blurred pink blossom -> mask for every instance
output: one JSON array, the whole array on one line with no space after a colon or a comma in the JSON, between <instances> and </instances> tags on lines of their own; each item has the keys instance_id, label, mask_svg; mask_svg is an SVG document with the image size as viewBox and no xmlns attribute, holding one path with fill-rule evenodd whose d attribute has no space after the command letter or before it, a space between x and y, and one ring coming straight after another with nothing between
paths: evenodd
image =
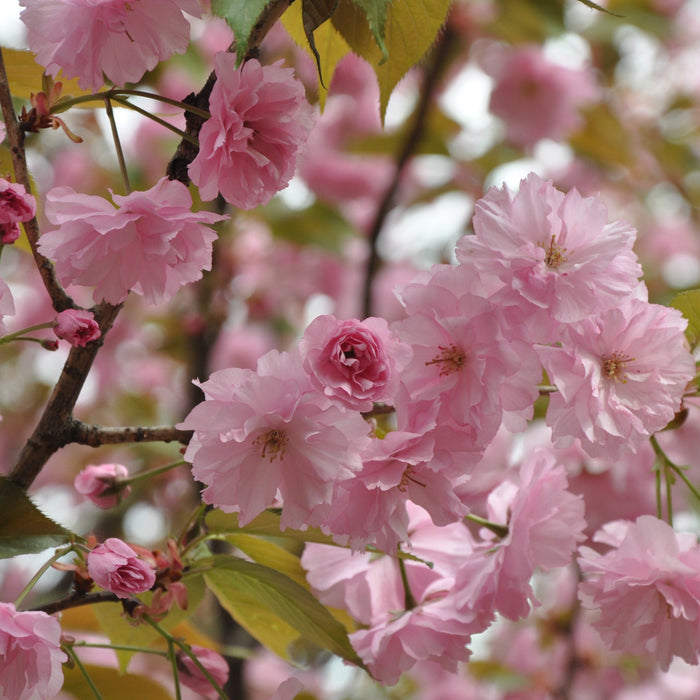
<instances>
[{"instance_id":1,"label":"blurred pink blossom","mask_svg":"<svg viewBox=\"0 0 700 700\"><path fill-rule=\"evenodd\" d=\"M127 544L118 538L108 538L104 543L97 546L87 555L87 567L89 575L97 585L121 598L129 598L133 595L147 591L154 585L156 577L154 569L147 563L139 558L138 554Z\"/></svg>"},{"instance_id":2,"label":"blurred pink blossom","mask_svg":"<svg viewBox=\"0 0 700 700\"><path fill-rule=\"evenodd\" d=\"M101 336L101 332L92 312L80 309L66 309L57 315L54 328L54 332L58 338L66 340L73 346L84 347L90 342L97 339Z\"/></svg>"},{"instance_id":3,"label":"blurred pink blossom","mask_svg":"<svg viewBox=\"0 0 700 700\"><path fill-rule=\"evenodd\" d=\"M62 663L67 661L67 657L60 647L61 628L57 619L42 612L26 611L18 612L13 604L0 602L0 696L14 700L47 700L56 696L63 685L63 676Z\"/></svg>"},{"instance_id":4,"label":"blurred pink blossom","mask_svg":"<svg viewBox=\"0 0 700 700\"><path fill-rule=\"evenodd\" d=\"M103 73L117 86L139 81L146 71L152 70L158 63L176 53L183 53L189 44L190 26L183 12L199 16L202 11L198 0L139 0L133 3L126 0L20 0L20 5L25 8L19 16L27 28L29 46L48 74L55 77L61 69L67 78L78 78L80 87L97 91L104 85Z\"/></svg>"},{"instance_id":5,"label":"blurred pink blossom","mask_svg":"<svg viewBox=\"0 0 700 700\"><path fill-rule=\"evenodd\" d=\"M297 157L313 123L312 109L306 100L303 84L294 79L292 69L282 67L282 61L264 67L255 59L248 60L236 69L234 54L221 52L215 59L216 82L210 98L211 118L206 121L199 134L199 153L189 168L189 176L198 187L203 200L212 200L220 193L228 202L241 209L251 209L270 200L274 194L286 187L295 171Z\"/></svg>"},{"instance_id":6,"label":"blurred pink blossom","mask_svg":"<svg viewBox=\"0 0 700 700\"><path fill-rule=\"evenodd\" d=\"M191 212L192 200L188 190L182 183L162 178L152 189L123 196L112 194L116 207L102 197L80 194L67 187L55 188L47 194L46 214L48 219L61 228L43 234L38 244L42 254L54 260L62 283L96 287L92 298L118 304L125 300L130 290L140 293L149 304L157 304L169 299L182 286L200 279L203 271L211 268L212 242L218 236L206 225L228 218L206 211Z\"/></svg>"},{"instance_id":7,"label":"blurred pink blossom","mask_svg":"<svg viewBox=\"0 0 700 700\"><path fill-rule=\"evenodd\" d=\"M3 321L3 316L12 316L15 312L15 308L13 298L10 289L4 280L0 279L0 334L3 334L7 331Z\"/></svg>"},{"instance_id":8,"label":"blurred pink blossom","mask_svg":"<svg viewBox=\"0 0 700 700\"><path fill-rule=\"evenodd\" d=\"M128 477L129 473L126 467L120 464L102 464L100 465L88 465L75 477L74 488L80 494L86 497L96 505L104 509L116 507L130 492L130 486L120 487L118 480Z\"/></svg>"},{"instance_id":9,"label":"blurred pink blossom","mask_svg":"<svg viewBox=\"0 0 700 700\"><path fill-rule=\"evenodd\" d=\"M188 688L198 693L205 698L214 698L219 697L218 693L194 662L190 656L179 650L177 656L177 663L179 674L179 681ZM225 659L214 650L192 644L191 650L198 660L221 688L226 684L229 674L229 668Z\"/></svg>"},{"instance_id":10,"label":"blurred pink blossom","mask_svg":"<svg viewBox=\"0 0 700 700\"><path fill-rule=\"evenodd\" d=\"M33 195L27 193L25 187L19 183L13 183L0 177L0 243L7 244L13 243L21 235L18 223L30 220L36 215L36 201Z\"/></svg>"},{"instance_id":11,"label":"blurred pink blossom","mask_svg":"<svg viewBox=\"0 0 700 700\"><path fill-rule=\"evenodd\" d=\"M700 551L695 533L677 533L667 524L654 516L643 515L634 522L618 521L609 524L596 534L595 541L613 547L603 555L589 547L581 547L579 561L584 578L579 587L579 597L584 608L598 612L593 624L611 649L643 656L652 655L666 672L674 656L679 656L691 664L697 664L700 645Z\"/></svg>"},{"instance_id":12,"label":"blurred pink blossom","mask_svg":"<svg viewBox=\"0 0 700 700\"><path fill-rule=\"evenodd\" d=\"M495 44L485 51L481 58L482 67L495 81L489 104L492 113L505 121L508 140L521 147L532 146L542 138L563 139L584 124L579 109L597 99L600 91L590 69L571 69L548 60L540 46L529 45L512 48Z\"/></svg>"}]
</instances>

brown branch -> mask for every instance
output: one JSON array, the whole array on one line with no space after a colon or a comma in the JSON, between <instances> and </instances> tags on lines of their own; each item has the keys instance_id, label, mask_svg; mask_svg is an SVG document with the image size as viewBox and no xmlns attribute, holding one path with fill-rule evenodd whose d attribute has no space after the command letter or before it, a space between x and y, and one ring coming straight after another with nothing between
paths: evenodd
<instances>
[{"instance_id":1,"label":"brown branch","mask_svg":"<svg viewBox=\"0 0 700 700\"><path fill-rule=\"evenodd\" d=\"M27 192L31 193L32 189L26 161L25 143L25 135L20 126L15 113L2 51L0 49L0 104L6 128L7 138L10 148L14 171L15 180L24 186ZM40 273L45 287L51 298L54 309L59 312L69 308L76 308L75 304L63 289L57 278L53 264L38 251L37 246L40 234L38 222L36 217L24 223L24 227L37 268Z\"/></svg>"},{"instance_id":2,"label":"brown branch","mask_svg":"<svg viewBox=\"0 0 700 700\"><path fill-rule=\"evenodd\" d=\"M107 427L87 424L81 421L70 419L68 426L68 432L69 442L93 447L97 447L108 444L134 443L141 442L179 442L183 444L188 444L193 432L180 430L173 426L131 427Z\"/></svg>"},{"instance_id":3,"label":"brown branch","mask_svg":"<svg viewBox=\"0 0 700 700\"><path fill-rule=\"evenodd\" d=\"M258 47L266 35L294 0L271 0L251 32L249 39L245 60L256 55ZM178 180L189 186L188 166L198 154L198 146L184 138L178 146L174 155L166 169L166 174L170 180ZM216 81L216 74L212 71L203 87L197 94L191 93L183 99L183 102L208 112L210 96ZM186 124L185 133L196 141L205 119L186 110L185 114ZM235 43L227 50L231 52L235 51Z\"/></svg>"},{"instance_id":4,"label":"brown branch","mask_svg":"<svg viewBox=\"0 0 700 700\"><path fill-rule=\"evenodd\" d=\"M419 145L425 130L429 111L439 80L450 54L451 47L456 35L447 23L433 50L432 60L425 73L412 126L408 133L396 158L396 168L391 182L379 204L369 235L370 250L366 268L363 292L363 317L370 317L372 310L372 285L381 263L377 247L378 240L399 188L404 170Z\"/></svg>"},{"instance_id":5,"label":"brown branch","mask_svg":"<svg viewBox=\"0 0 700 700\"><path fill-rule=\"evenodd\" d=\"M106 591L85 594L83 593L74 593L69 597L32 609L35 611L42 611L48 614L53 614L71 608L105 602L119 602L122 600L113 593Z\"/></svg>"}]
</instances>

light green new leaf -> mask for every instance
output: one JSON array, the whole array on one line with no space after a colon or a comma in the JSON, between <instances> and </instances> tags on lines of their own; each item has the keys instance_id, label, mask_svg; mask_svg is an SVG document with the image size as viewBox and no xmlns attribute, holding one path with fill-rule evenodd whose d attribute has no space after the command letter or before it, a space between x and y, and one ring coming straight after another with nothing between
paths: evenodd
<instances>
[{"instance_id":1,"label":"light green new leaf","mask_svg":"<svg viewBox=\"0 0 700 700\"><path fill-rule=\"evenodd\" d=\"M700 288L679 293L671 302L671 306L679 310L688 321L688 325L685 334L690 346L693 350L700 345Z\"/></svg>"},{"instance_id":2,"label":"light green new leaf","mask_svg":"<svg viewBox=\"0 0 700 700\"><path fill-rule=\"evenodd\" d=\"M163 642L163 637L147 623L136 624L124 616L121 604L115 603L104 603L93 606L95 614L102 630L109 638L111 643L120 645L147 648L158 642ZM193 575L183 579L188 591L188 610L181 610L175 605L163 620L158 623L165 629L171 629L191 616L204 595L205 586L201 575ZM117 651L120 672L125 672L133 652L123 651ZM137 597L148 605L152 597L153 593L147 592Z\"/></svg>"},{"instance_id":3,"label":"light green new leaf","mask_svg":"<svg viewBox=\"0 0 700 700\"><path fill-rule=\"evenodd\" d=\"M446 18L451 0L407 0L395 1L389 4L386 17L384 43L389 58L385 62L384 54L377 44L369 28L366 16L352 0L342 0L330 21L345 39L352 50L364 58L375 68L380 88L381 114L385 113L390 95L396 85L411 67L417 64L434 42Z\"/></svg>"},{"instance_id":4,"label":"light green new leaf","mask_svg":"<svg viewBox=\"0 0 700 700\"><path fill-rule=\"evenodd\" d=\"M71 532L47 517L38 509L21 488L5 477L0 477L0 558L7 558L22 554L38 552L67 543L71 538Z\"/></svg>"},{"instance_id":5,"label":"light green new leaf","mask_svg":"<svg viewBox=\"0 0 700 700\"><path fill-rule=\"evenodd\" d=\"M276 571L261 565L222 555L200 562L201 566L214 565L204 576L207 584L222 605L240 625L261 642L285 658L289 658L291 646L304 641L331 652L357 665L363 665L349 642L345 628L310 592L291 579Z\"/></svg>"},{"instance_id":6,"label":"light green new leaf","mask_svg":"<svg viewBox=\"0 0 700 700\"><path fill-rule=\"evenodd\" d=\"M249 36L257 23L270 0L212 0L211 7L212 13L224 19L233 31L236 43L236 51L237 65L241 62L247 52Z\"/></svg>"}]
</instances>

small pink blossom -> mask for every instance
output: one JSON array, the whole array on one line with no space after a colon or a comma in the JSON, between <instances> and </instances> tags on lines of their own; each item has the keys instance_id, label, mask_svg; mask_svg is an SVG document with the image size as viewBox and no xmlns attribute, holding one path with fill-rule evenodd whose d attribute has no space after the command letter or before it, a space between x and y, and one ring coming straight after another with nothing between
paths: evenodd
<instances>
[{"instance_id":1,"label":"small pink blossom","mask_svg":"<svg viewBox=\"0 0 700 700\"><path fill-rule=\"evenodd\" d=\"M529 45L514 48L495 46L485 52L482 61L485 71L496 80L490 99L490 111L505 121L508 140L522 147L532 146L542 138L560 139L565 138L584 123L578 109L598 98L599 91L592 73L586 69L573 69L562 66L548 60L541 47Z\"/></svg>"},{"instance_id":2,"label":"small pink blossom","mask_svg":"<svg viewBox=\"0 0 700 700\"><path fill-rule=\"evenodd\" d=\"M182 11L200 16L201 8L196 0L20 0L20 5L25 8L19 16L27 28L29 46L48 75L55 77L61 69L67 78L77 77L81 88L96 91L104 84L103 72L116 86L139 81L146 71L152 70L158 63L176 53L183 53L189 44L190 26Z\"/></svg>"},{"instance_id":3,"label":"small pink blossom","mask_svg":"<svg viewBox=\"0 0 700 700\"><path fill-rule=\"evenodd\" d=\"M54 328L54 332L58 338L66 340L73 346L84 347L90 342L97 339L101 336L101 332L92 312L80 309L66 309L58 314L56 318L56 324Z\"/></svg>"},{"instance_id":4,"label":"small pink blossom","mask_svg":"<svg viewBox=\"0 0 700 700\"><path fill-rule=\"evenodd\" d=\"M120 486L119 480L128 477L129 473L126 467L120 464L103 464L99 465L89 465L78 474L74 481L74 487L77 492L86 497L100 508L106 509L116 507L130 492L130 486Z\"/></svg>"},{"instance_id":5,"label":"small pink blossom","mask_svg":"<svg viewBox=\"0 0 700 700\"><path fill-rule=\"evenodd\" d=\"M636 452L651 434L665 427L681 407L681 400L687 385L695 375L695 364L683 334L688 321L675 309L632 299L625 303L567 328L562 337L561 347L541 346L538 353L550 380L559 390L550 395L547 418L556 445L564 447L571 443L572 439L578 437L585 452L593 457L615 459L628 452Z\"/></svg>"},{"instance_id":6,"label":"small pink blossom","mask_svg":"<svg viewBox=\"0 0 700 700\"><path fill-rule=\"evenodd\" d=\"M63 684L63 675L62 664L68 657L60 648L61 629L58 620L42 612L24 611L19 613L13 604L0 602L0 696L14 700L47 700L56 696L60 691Z\"/></svg>"},{"instance_id":7,"label":"small pink blossom","mask_svg":"<svg viewBox=\"0 0 700 700\"><path fill-rule=\"evenodd\" d=\"M298 345L303 364L313 383L319 387L325 395L341 405L354 410L369 411L375 402L391 403L399 387L400 373L410 359L411 351L407 345L398 341L390 332L386 320L379 318L368 318L363 321L353 320L341 321L330 315L316 317L307 328Z\"/></svg>"},{"instance_id":8,"label":"small pink blossom","mask_svg":"<svg viewBox=\"0 0 700 700\"><path fill-rule=\"evenodd\" d=\"M87 555L87 567L89 575L97 585L121 598L129 598L133 595L147 591L154 585L156 578L154 569L140 557L131 547L121 540L116 538L108 538L104 543L97 546Z\"/></svg>"},{"instance_id":9,"label":"small pink blossom","mask_svg":"<svg viewBox=\"0 0 700 700\"><path fill-rule=\"evenodd\" d=\"M36 201L32 194L27 193L25 187L19 183L13 183L0 177L0 243L7 244L13 243L20 236L19 222L30 221L36 214Z\"/></svg>"},{"instance_id":10,"label":"small pink blossom","mask_svg":"<svg viewBox=\"0 0 700 700\"><path fill-rule=\"evenodd\" d=\"M575 188L565 194L554 188L553 184L532 173L521 181L519 191L513 194L502 188L492 188L475 204L474 235L466 235L457 243L456 253L459 261L473 270L492 291L500 294L499 300L515 304L529 315L539 313L539 340L548 340L546 327L553 322L569 323L581 320L596 312L616 306L621 299L634 293L642 272L633 249L637 231L622 221L607 223L607 209L597 197L582 197Z\"/></svg>"},{"instance_id":11,"label":"small pink blossom","mask_svg":"<svg viewBox=\"0 0 700 700\"><path fill-rule=\"evenodd\" d=\"M674 656L679 656L691 664L697 664L700 641L700 549L695 533L675 533L669 525L653 516L641 516L633 523L618 521L607 526L595 536L594 540L613 546L604 555L588 547L581 547L579 562L584 578L579 587L579 596L583 607L597 612L593 624L611 649L639 655L652 655L666 672Z\"/></svg>"},{"instance_id":12,"label":"small pink blossom","mask_svg":"<svg viewBox=\"0 0 700 700\"><path fill-rule=\"evenodd\" d=\"M227 512L239 512L240 523L247 523L276 501L278 492L283 501L282 527L302 528L323 513L331 504L336 483L351 476L361 468L361 452L368 439L369 427L359 414L340 409L313 388L298 359L294 356L271 351L259 360L257 372L240 369L220 370L200 385L205 394L205 401L195 407L179 427L184 430L195 430L184 457L192 463L194 477L207 486L202 494L203 500Z\"/></svg>"},{"instance_id":13,"label":"small pink blossom","mask_svg":"<svg viewBox=\"0 0 700 700\"><path fill-rule=\"evenodd\" d=\"M118 304L125 300L130 289L142 295L148 304L157 304L167 300L182 286L200 279L203 271L211 268L212 242L218 236L206 225L228 218L206 211L191 212L192 198L183 183L163 178L150 190L133 192L126 196L112 195L116 207L102 197L79 194L67 187L54 188L47 195L46 215L49 220L60 228L43 234L38 244L42 254L54 260L59 277L63 283L95 287L93 299Z\"/></svg>"},{"instance_id":14,"label":"small pink blossom","mask_svg":"<svg viewBox=\"0 0 700 700\"><path fill-rule=\"evenodd\" d=\"M281 61L264 67L255 59L248 60L236 69L234 54L221 52L215 58L216 83L209 98L211 118L206 121L199 134L199 153L189 168L189 176L198 187L203 200L213 200L219 193L229 202L240 209L251 209L270 200L275 193L285 188L295 171L297 157L312 125L312 109L306 101L303 84L294 79L292 69L282 67Z\"/></svg>"},{"instance_id":15,"label":"small pink blossom","mask_svg":"<svg viewBox=\"0 0 700 700\"><path fill-rule=\"evenodd\" d=\"M189 656L180 650L177 654L177 662L180 683L205 698L215 698L220 696L206 677ZM209 648L192 645L191 650L198 660L221 688L228 681L229 669L227 662L221 655Z\"/></svg>"}]
</instances>

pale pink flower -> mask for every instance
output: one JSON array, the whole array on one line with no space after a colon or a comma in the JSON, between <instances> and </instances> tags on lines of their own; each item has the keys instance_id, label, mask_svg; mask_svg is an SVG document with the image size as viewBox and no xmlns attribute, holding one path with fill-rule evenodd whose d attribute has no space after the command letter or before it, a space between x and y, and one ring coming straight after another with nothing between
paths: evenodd
<instances>
[{"instance_id":1,"label":"pale pink flower","mask_svg":"<svg viewBox=\"0 0 700 700\"><path fill-rule=\"evenodd\" d=\"M79 194L67 187L55 188L47 194L46 214L49 221L61 228L46 233L40 238L39 247L43 255L54 260L59 277L63 283L94 287L93 300L118 304L125 300L130 289L142 295L148 304L156 304L169 299L182 286L200 279L203 271L211 268L212 242L218 236L206 225L228 218L206 211L191 212L192 200L188 190L182 183L163 178L150 190L133 192L126 196L112 195L116 207L103 197Z\"/></svg>"},{"instance_id":2,"label":"pale pink flower","mask_svg":"<svg viewBox=\"0 0 700 700\"><path fill-rule=\"evenodd\" d=\"M193 661L190 656L179 650L176 656L179 679L181 684L207 698L215 698L220 696L206 677ZM221 688L228 681L229 669L227 662L221 655L209 648L192 645L191 650L198 660Z\"/></svg>"},{"instance_id":3,"label":"pale pink flower","mask_svg":"<svg viewBox=\"0 0 700 700\"><path fill-rule=\"evenodd\" d=\"M155 572L152 566L145 562L128 544L117 538L108 538L104 543L99 545L87 554L87 567L89 575L98 586L115 594L120 598L129 598L134 595L148 590L155 584Z\"/></svg>"},{"instance_id":4,"label":"pale pink flower","mask_svg":"<svg viewBox=\"0 0 700 700\"><path fill-rule=\"evenodd\" d=\"M364 411L370 410L375 402L391 403L399 387L400 374L410 358L411 352L408 346L398 341L389 330L387 322L380 318L368 318L363 321L353 320L341 321L330 315L315 318L308 327L299 343L299 350L303 364L313 383L321 389L326 396L347 408Z\"/></svg>"},{"instance_id":5,"label":"pale pink flower","mask_svg":"<svg viewBox=\"0 0 700 700\"><path fill-rule=\"evenodd\" d=\"M486 72L494 78L495 83L490 99L490 111L505 121L507 139L518 146L527 147L533 145L542 138L560 139L565 138L584 123L578 109L598 98L600 92L592 74L589 69L571 69L548 60L540 46L528 45L514 48L496 45L485 51L481 63Z\"/></svg>"},{"instance_id":6,"label":"pale pink flower","mask_svg":"<svg viewBox=\"0 0 700 700\"><path fill-rule=\"evenodd\" d=\"M611 523L596 535L595 540L614 547L602 555L589 547L581 547L579 561L584 578L579 587L579 597L584 607L597 612L593 624L611 649L633 654L654 656L662 669L666 671L675 655L692 664L697 664L700 645L700 550L695 533L677 533L666 523L653 516L640 516L634 523L622 521Z\"/></svg>"},{"instance_id":7,"label":"pale pink flower","mask_svg":"<svg viewBox=\"0 0 700 700\"><path fill-rule=\"evenodd\" d=\"M283 68L280 61L264 67L255 59L248 60L236 69L234 54L221 52L215 58L216 81L209 102L210 119L205 122L199 134L199 153L189 167L189 176L198 187L203 200L212 200L220 193L228 202L241 209L251 209L270 200L274 194L286 187L295 172L297 157L312 125L312 109L306 100L303 84L294 79L292 68Z\"/></svg>"},{"instance_id":8,"label":"pale pink flower","mask_svg":"<svg viewBox=\"0 0 700 700\"><path fill-rule=\"evenodd\" d=\"M607 223L607 209L597 197L582 197L575 188L565 194L554 188L553 184L532 173L522 180L517 194L512 194L505 189L492 188L476 203L473 223L475 235L466 235L457 243L456 253L459 261L473 269L492 288L498 284L501 297L519 305L528 314L539 313L541 340L548 340L546 328L550 317L559 323L571 323L618 304L621 298L634 294L642 270L633 251L636 231L624 222Z\"/></svg>"},{"instance_id":9,"label":"pale pink flower","mask_svg":"<svg viewBox=\"0 0 700 700\"><path fill-rule=\"evenodd\" d=\"M6 130L4 122L0 121L0 142L1 144L3 140L4 141L6 134Z\"/></svg>"},{"instance_id":10,"label":"pale pink flower","mask_svg":"<svg viewBox=\"0 0 700 700\"><path fill-rule=\"evenodd\" d=\"M0 334L3 334L7 331L3 321L3 317L14 315L15 311L13 298L10 290L7 284L0 278Z\"/></svg>"},{"instance_id":11,"label":"pale pink flower","mask_svg":"<svg viewBox=\"0 0 700 700\"><path fill-rule=\"evenodd\" d=\"M568 491L565 471L548 451L538 450L522 464L520 471L520 485L506 480L493 491L488 500L488 520L506 526L508 533L500 540L491 531L483 530L484 545L467 558L456 576L458 604L460 608L489 609L494 610L513 620L528 616L530 601L537 603L530 585L530 580L536 568L546 571L570 563L577 544L584 539L583 531L585 527L583 500Z\"/></svg>"},{"instance_id":12,"label":"pale pink flower","mask_svg":"<svg viewBox=\"0 0 700 700\"><path fill-rule=\"evenodd\" d=\"M69 341L73 346L84 347L90 342L97 339L101 336L101 332L92 312L80 309L66 309L58 314L56 318L56 324L53 330L57 337Z\"/></svg>"},{"instance_id":13,"label":"pale pink flower","mask_svg":"<svg viewBox=\"0 0 700 700\"><path fill-rule=\"evenodd\" d=\"M695 365L683 333L688 321L675 309L631 299L625 303L568 328L562 337L561 347L541 346L538 353L551 382L559 390L550 396L546 419L557 446L565 446L578 437L583 448L590 456L614 459L627 452L636 452L651 434L665 427L681 407L681 400L687 385L695 375Z\"/></svg>"},{"instance_id":14,"label":"pale pink flower","mask_svg":"<svg viewBox=\"0 0 700 700\"><path fill-rule=\"evenodd\" d=\"M27 193L25 187L19 183L13 183L0 177L0 243L9 244L15 241L20 236L19 222L30 221L36 214L36 201L32 194Z\"/></svg>"},{"instance_id":15,"label":"pale pink flower","mask_svg":"<svg viewBox=\"0 0 700 700\"><path fill-rule=\"evenodd\" d=\"M283 502L282 527L302 528L331 504L336 483L351 476L361 468L361 452L368 439L369 427L359 414L340 409L313 388L297 357L272 351L259 360L257 372L240 369L220 370L200 385L205 394L205 401L195 407L179 428L195 431L184 458L193 464L193 477L206 485L202 495L203 500L227 512L239 512L240 522L245 524L276 501L278 490Z\"/></svg>"},{"instance_id":16,"label":"pale pink flower","mask_svg":"<svg viewBox=\"0 0 700 700\"><path fill-rule=\"evenodd\" d=\"M48 75L55 77L61 69L66 78L78 78L80 88L98 91L104 84L103 74L117 86L139 81L146 71L152 70L158 63L176 53L183 53L189 44L190 26L182 11L199 16L202 10L197 0L20 0L20 5L25 8L19 16L26 26L29 46Z\"/></svg>"},{"instance_id":17,"label":"pale pink flower","mask_svg":"<svg viewBox=\"0 0 700 700\"><path fill-rule=\"evenodd\" d=\"M119 480L128 477L129 473L126 467L120 464L103 464L99 465L88 465L75 477L74 487L77 492L86 497L100 508L110 508L115 507L128 495L131 490L129 486L120 486Z\"/></svg>"},{"instance_id":18,"label":"pale pink flower","mask_svg":"<svg viewBox=\"0 0 700 700\"><path fill-rule=\"evenodd\" d=\"M60 648L61 629L58 620L40 611L16 611L14 604L0 602L0 696L14 700L47 700L56 696L63 685L63 675L62 664L69 658Z\"/></svg>"}]
</instances>

